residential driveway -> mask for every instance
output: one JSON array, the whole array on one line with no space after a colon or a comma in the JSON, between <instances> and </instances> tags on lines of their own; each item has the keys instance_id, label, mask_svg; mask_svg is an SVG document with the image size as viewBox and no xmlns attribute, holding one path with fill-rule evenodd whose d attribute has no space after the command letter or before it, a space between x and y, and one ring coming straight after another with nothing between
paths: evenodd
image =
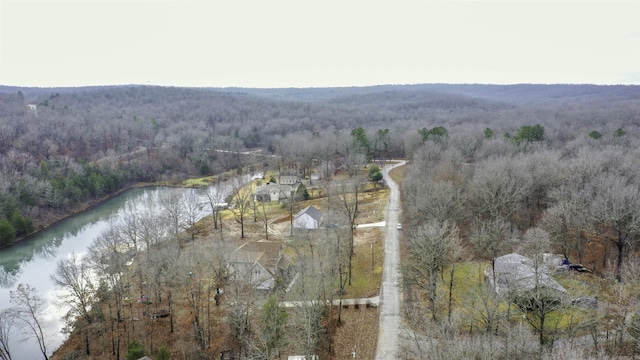
<instances>
[{"instance_id":1,"label":"residential driveway","mask_svg":"<svg viewBox=\"0 0 640 360\"><path fill-rule=\"evenodd\" d=\"M381 222L372 223L364 224L359 224L355 226L358 228L377 227L382 227L386 226L386 222L385 221L381 221Z\"/></svg>"},{"instance_id":2,"label":"residential driveway","mask_svg":"<svg viewBox=\"0 0 640 360\"><path fill-rule=\"evenodd\" d=\"M380 295L380 318L379 331L376 354L376 359L385 360L397 358L401 320L401 308L402 302L399 248L399 230L394 226L388 226L386 230L385 251L383 274ZM407 163L403 161L393 165L385 165L383 169L384 178L390 189L389 201L386 211L386 224L398 224L400 199L398 184L390 178L389 170Z\"/></svg>"}]
</instances>

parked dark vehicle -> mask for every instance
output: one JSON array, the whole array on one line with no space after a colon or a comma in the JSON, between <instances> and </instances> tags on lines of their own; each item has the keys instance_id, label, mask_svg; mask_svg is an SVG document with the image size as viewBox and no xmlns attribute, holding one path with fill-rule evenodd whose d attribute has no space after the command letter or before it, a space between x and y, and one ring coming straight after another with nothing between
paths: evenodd
<instances>
[{"instance_id":1,"label":"parked dark vehicle","mask_svg":"<svg viewBox=\"0 0 640 360\"><path fill-rule=\"evenodd\" d=\"M584 267L580 264L570 264L569 267L570 270L581 272L590 272L590 270Z\"/></svg>"}]
</instances>

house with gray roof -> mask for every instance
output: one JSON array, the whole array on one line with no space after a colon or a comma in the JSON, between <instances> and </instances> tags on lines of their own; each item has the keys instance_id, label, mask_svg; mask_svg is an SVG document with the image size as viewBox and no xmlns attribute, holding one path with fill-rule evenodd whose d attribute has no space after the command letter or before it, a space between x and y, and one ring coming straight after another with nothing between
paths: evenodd
<instances>
[{"instance_id":1,"label":"house with gray roof","mask_svg":"<svg viewBox=\"0 0 640 360\"><path fill-rule=\"evenodd\" d=\"M316 208L312 204L299 212L294 216L293 225L294 229L318 229L322 221L322 213Z\"/></svg>"},{"instance_id":2,"label":"house with gray roof","mask_svg":"<svg viewBox=\"0 0 640 360\"><path fill-rule=\"evenodd\" d=\"M485 269L485 276L498 295L505 295L511 292L523 293L534 289L538 286L542 286L556 291L562 294L568 293L556 280L552 278L549 268L541 261L537 264L530 258L514 253L498 257L493 261L492 268Z\"/></svg>"},{"instance_id":3,"label":"house with gray roof","mask_svg":"<svg viewBox=\"0 0 640 360\"><path fill-rule=\"evenodd\" d=\"M245 279L257 290L269 291L274 289L278 280L287 277L290 264L288 260L283 254L283 245L280 243L263 240L261 241L249 241L237 248L231 256L227 264L229 272L232 276Z\"/></svg>"}]
</instances>

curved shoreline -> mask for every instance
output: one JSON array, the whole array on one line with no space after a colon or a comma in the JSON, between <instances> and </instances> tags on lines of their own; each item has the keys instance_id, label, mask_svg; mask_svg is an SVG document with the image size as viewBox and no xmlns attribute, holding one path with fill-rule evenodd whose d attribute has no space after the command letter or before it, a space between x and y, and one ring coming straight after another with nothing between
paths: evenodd
<instances>
[{"instance_id":1,"label":"curved shoreline","mask_svg":"<svg viewBox=\"0 0 640 360\"><path fill-rule=\"evenodd\" d=\"M161 181L149 183L145 182L137 182L126 186L120 189L115 192L98 199L91 200L84 203L77 209L63 215L50 222L40 226L33 232L25 236L17 238L10 244L4 246L0 246L0 252L13 246L28 240L53 226L57 225L65 220L93 209L98 206L123 194L130 190L139 188L165 186L168 187L179 187L188 188L201 187L205 185L188 186L190 185L180 185L191 178L187 178L182 180L180 184L173 183L173 184L166 183ZM210 176L214 179L221 177L225 179L229 177L229 170L220 174Z\"/></svg>"},{"instance_id":2,"label":"curved shoreline","mask_svg":"<svg viewBox=\"0 0 640 360\"><path fill-rule=\"evenodd\" d=\"M129 185L115 192L98 199L96 199L83 203L79 209L72 211L53 221L40 226L33 232L25 236L16 239L11 244L0 247L0 252L20 243L27 241L46 230L63 222L64 221L93 209L98 206L123 194L132 189L159 186L169 186L167 185L161 185L153 183L134 183L136 184Z\"/></svg>"}]
</instances>

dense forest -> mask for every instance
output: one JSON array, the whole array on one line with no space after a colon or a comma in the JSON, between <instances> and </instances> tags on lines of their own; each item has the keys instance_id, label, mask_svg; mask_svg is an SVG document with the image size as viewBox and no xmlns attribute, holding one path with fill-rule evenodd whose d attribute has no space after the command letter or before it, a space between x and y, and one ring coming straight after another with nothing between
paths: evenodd
<instances>
[{"instance_id":1,"label":"dense forest","mask_svg":"<svg viewBox=\"0 0 640 360\"><path fill-rule=\"evenodd\" d=\"M469 261L489 261L511 251L534 256L542 251L560 253L606 280L630 286L605 300L630 310L616 318L608 313L605 318L624 324L616 330L621 342L604 343L599 334L610 330L606 320L580 324L582 333L591 333L597 348L588 355L621 355L624 333L638 340L638 331L624 329L627 313L636 313L639 259L636 255L640 233L640 154L638 150L640 118L640 86L554 85L514 85L508 86L428 84L421 85L302 89L175 88L135 86L48 89L0 87L0 245L5 245L89 204L138 182L172 181L257 166L308 177L329 178L339 171L351 172L354 161L403 158L409 160L402 183L406 311L413 331L414 345L404 344L402 358L513 358L520 354L543 354L514 338L515 329L510 328L510 310L504 310L498 301L482 293L471 303L452 304L455 268ZM529 303L521 306L539 335L541 348L564 337L543 324L551 308L537 313L538 305ZM101 236L107 248L110 237L121 239L114 234ZM448 299L443 294L443 285L450 286ZM105 276L119 274L105 267ZM87 326L93 321L83 309ZM158 286L169 286L157 275ZM568 358L581 358L576 349ZM485 328L472 330L480 322ZM349 218L353 229L355 215Z\"/></svg>"},{"instance_id":2,"label":"dense forest","mask_svg":"<svg viewBox=\"0 0 640 360\"><path fill-rule=\"evenodd\" d=\"M632 86L554 85L517 85L509 86L432 84L421 85L312 89L202 89L135 86L45 89L37 88L0 87L0 194L0 242L6 244L75 209L84 202L104 196L135 182L174 179L187 176L211 174L240 167L253 160L239 154L242 150L259 148L302 166L311 159L339 160L340 145L348 142L349 132L358 127L365 128L377 157L409 157L424 144L426 130L440 126L447 130L450 142L473 151L484 142L496 143L495 139L484 139L483 131L489 127L498 138L507 133L513 134L523 125L541 124L545 130L545 145L549 150L578 145L592 130L602 134L602 143L611 144L616 129L624 129L632 139L640 122L640 88ZM474 157L469 152L461 156Z\"/></svg>"}]
</instances>

